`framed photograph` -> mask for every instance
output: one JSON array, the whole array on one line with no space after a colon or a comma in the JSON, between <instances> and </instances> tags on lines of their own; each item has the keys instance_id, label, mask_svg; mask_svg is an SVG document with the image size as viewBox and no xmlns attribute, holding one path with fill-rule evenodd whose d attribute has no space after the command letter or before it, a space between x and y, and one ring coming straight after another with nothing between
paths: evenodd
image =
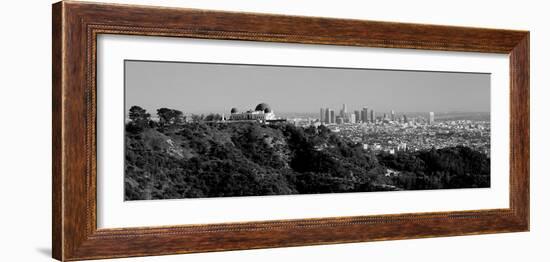
<instances>
[{"instance_id":1,"label":"framed photograph","mask_svg":"<svg viewBox=\"0 0 550 262\"><path fill-rule=\"evenodd\" d=\"M64 1L53 4L53 257L61 261L371 241L529 231L529 32L506 30L213 11Z\"/></svg>"}]
</instances>

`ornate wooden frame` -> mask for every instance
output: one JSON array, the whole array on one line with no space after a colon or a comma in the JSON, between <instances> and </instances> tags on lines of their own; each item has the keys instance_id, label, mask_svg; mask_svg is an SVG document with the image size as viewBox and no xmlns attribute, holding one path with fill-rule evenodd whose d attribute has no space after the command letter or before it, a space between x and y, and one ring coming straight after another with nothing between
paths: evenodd
<instances>
[{"instance_id":1,"label":"ornate wooden frame","mask_svg":"<svg viewBox=\"0 0 550 262\"><path fill-rule=\"evenodd\" d=\"M489 29L335 19L211 11L187 9L89 3L66 1L53 4L53 45L52 49L53 71L53 119L53 171L53 257L60 260L75 260L245 249L431 237L525 231L529 229L529 32ZM288 220L262 222L234 223L115 229L97 229L96 224L96 42L98 34L117 34L281 42L434 50L502 53L510 55L510 208L472 211L422 213Z\"/></svg>"}]
</instances>

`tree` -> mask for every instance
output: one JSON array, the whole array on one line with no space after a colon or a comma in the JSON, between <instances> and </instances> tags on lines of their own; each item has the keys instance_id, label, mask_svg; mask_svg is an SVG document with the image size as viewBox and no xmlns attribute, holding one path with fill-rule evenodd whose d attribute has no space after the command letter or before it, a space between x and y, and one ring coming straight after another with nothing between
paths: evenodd
<instances>
[{"instance_id":1,"label":"tree","mask_svg":"<svg viewBox=\"0 0 550 262\"><path fill-rule=\"evenodd\" d=\"M200 115L194 114L192 115L191 116L191 120L196 123L198 122L202 122L204 119L204 115Z\"/></svg>"},{"instance_id":2,"label":"tree","mask_svg":"<svg viewBox=\"0 0 550 262\"><path fill-rule=\"evenodd\" d=\"M222 115L218 114L208 114L204 119L204 121L221 121L222 119Z\"/></svg>"},{"instance_id":3,"label":"tree","mask_svg":"<svg viewBox=\"0 0 550 262\"><path fill-rule=\"evenodd\" d=\"M157 114L159 118L160 125L163 126L177 124L179 124L183 122L183 114L181 111L173 109L165 108L159 108L161 109L157 109Z\"/></svg>"},{"instance_id":4,"label":"tree","mask_svg":"<svg viewBox=\"0 0 550 262\"><path fill-rule=\"evenodd\" d=\"M127 126L129 131L134 132L138 132L143 130L143 129L148 127L150 119L150 114L146 112L146 110L138 106L133 105L129 110L129 117L130 121Z\"/></svg>"},{"instance_id":5,"label":"tree","mask_svg":"<svg viewBox=\"0 0 550 262\"><path fill-rule=\"evenodd\" d=\"M150 118L150 114L146 112L146 110L138 106L135 106L135 105L130 108L129 113L129 117L131 121L137 124L143 125L144 126L148 124Z\"/></svg>"}]
</instances>

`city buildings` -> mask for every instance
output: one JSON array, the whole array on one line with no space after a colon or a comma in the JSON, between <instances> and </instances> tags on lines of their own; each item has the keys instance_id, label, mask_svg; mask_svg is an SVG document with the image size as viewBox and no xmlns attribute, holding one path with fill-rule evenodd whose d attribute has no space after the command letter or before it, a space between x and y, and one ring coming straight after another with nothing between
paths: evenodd
<instances>
[{"instance_id":1,"label":"city buildings","mask_svg":"<svg viewBox=\"0 0 550 262\"><path fill-rule=\"evenodd\" d=\"M421 113L397 113L393 110L377 115L375 110L364 107L360 110L352 110L348 112L347 104L343 104L339 114L335 114L334 110L329 108L321 108L319 112L320 119L309 119L299 122L302 126L309 125L315 126L323 124L327 125L330 130L351 143L361 144L364 150L376 152L386 152L392 154L403 152L444 148L458 146L465 146L490 156L490 120L468 120L451 117L440 116L440 120L435 123L435 112Z\"/></svg>"},{"instance_id":2,"label":"city buildings","mask_svg":"<svg viewBox=\"0 0 550 262\"><path fill-rule=\"evenodd\" d=\"M436 124L429 125L427 120L420 123L420 119L416 124L409 123L405 124L397 122L384 122L361 124L344 124L333 127L338 129L338 135L344 139L353 143L357 143L362 144L363 148L370 151L377 152L397 153L403 151L411 152L422 150L429 150L433 148L439 149L448 147L465 146L477 151L485 154L490 157L491 150L490 141L490 121L476 120L478 121L468 120L441 121Z\"/></svg>"}]
</instances>

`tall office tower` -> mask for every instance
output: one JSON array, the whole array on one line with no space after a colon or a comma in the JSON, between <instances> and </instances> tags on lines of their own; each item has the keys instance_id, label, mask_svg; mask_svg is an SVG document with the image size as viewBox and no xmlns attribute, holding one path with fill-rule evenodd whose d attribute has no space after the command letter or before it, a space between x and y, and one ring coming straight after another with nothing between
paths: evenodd
<instances>
[{"instance_id":1,"label":"tall office tower","mask_svg":"<svg viewBox=\"0 0 550 262\"><path fill-rule=\"evenodd\" d=\"M343 104L342 108L341 113L340 112L341 117L345 119L347 112L347 108L346 104Z\"/></svg>"},{"instance_id":2,"label":"tall office tower","mask_svg":"<svg viewBox=\"0 0 550 262\"><path fill-rule=\"evenodd\" d=\"M331 123L335 123L335 114L334 110L330 109L329 108L330 122Z\"/></svg>"},{"instance_id":3,"label":"tall office tower","mask_svg":"<svg viewBox=\"0 0 550 262\"><path fill-rule=\"evenodd\" d=\"M325 121L325 110L324 108L320 108L320 117L319 119L321 123L324 123Z\"/></svg>"},{"instance_id":4,"label":"tall office tower","mask_svg":"<svg viewBox=\"0 0 550 262\"><path fill-rule=\"evenodd\" d=\"M391 121L395 121L395 111L393 110L391 110Z\"/></svg>"},{"instance_id":5,"label":"tall office tower","mask_svg":"<svg viewBox=\"0 0 550 262\"><path fill-rule=\"evenodd\" d=\"M361 112L361 119L363 123L367 123L369 119L368 114L368 109L367 107L363 107L362 111Z\"/></svg>"},{"instance_id":6,"label":"tall office tower","mask_svg":"<svg viewBox=\"0 0 550 262\"><path fill-rule=\"evenodd\" d=\"M385 112L383 115L383 120L387 120L387 115Z\"/></svg>"},{"instance_id":7,"label":"tall office tower","mask_svg":"<svg viewBox=\"0 0 550 262\"><path fill-rule=\"evenodd\" d=\"M351 114L349 118L349 123L356 123L356 114Z\"/></svg>"},{"instance_id":8,"label":"tall office tower","mask_svg":"<svg viewBox=\"0 0 550 262\"><path fill-rule=\"evenodd\" d=\"M408 123L408 119L406 115L403 115L403 121L404 123Z\"/></svg>"},{"instance_id":9,"label":"tall office tower","mask_svg":"<svg viewBox=\"0 0 550 262\"><path fill-rule=\"evenodd\" d=\"M331 124L330 117L330 110L331 109L327 108L325 110L325 123L329 124L330 122Z\"/></svg>"},{"instance_id":10,"label":"tall office tower","mask_svg":"<svg viewBox=\"0 0 550 262\"><path fill-rule=\"evenodd\" d=\"M361 115L360 111L356 110L354 111L355 117L355 122L359 123L360 121L361 123L362 118L361 120Z\"/></svg>"},{"instance_id":11,"label":"tall office tower","mask_svg":"<svg viewBox=\"0 0 550 262\"><path fill-rule=\"evenodd\" d=\"M336 124L343 124L344 122L344 118L340 116L339 116L337 117L336 118Z\"/></svg>"},{"instance_id":12,"label":"tall office tower","mask_svg":"<svg viewBox=\"0 0 550 262\"><path fill-rule=\"evenodd\" d=\"M428 124L431 125L434 123L435 115L434 117L434 112L429 112L429 115Z\"/></svg>"},{"instance_id":13,"label":"tall office tower","mask_svg":"<svg viewBox=\"0 0 550 262\"><path fill-rule=\"evenodd\" d=\"M365 107L363 107L363 123L365 123L369 122L369 109Z\"/></svg>"},{"instance_id":14,"label":"tall office tower","mask_svg":"<svg viewBox=\"0 0 550 262\"><path fill-rule=\"evenodd\" d=\"M370 116L371 122L375 123L376 121L376 114L374 109L373 108L370 112Z\"/></svg>"}]
</instances>

